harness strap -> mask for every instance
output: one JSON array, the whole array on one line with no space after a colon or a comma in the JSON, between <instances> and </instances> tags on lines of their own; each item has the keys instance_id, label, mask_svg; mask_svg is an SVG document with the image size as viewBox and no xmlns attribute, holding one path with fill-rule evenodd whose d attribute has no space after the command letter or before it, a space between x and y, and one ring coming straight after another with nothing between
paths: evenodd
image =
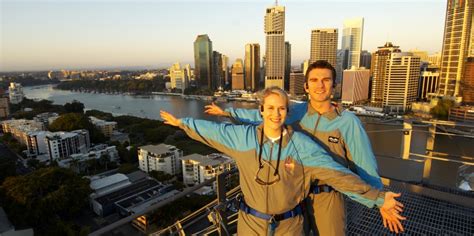
<instances>
[{"instance_id":1,"label":"harness strap","mask_svg":"<svg viewBox=\"0 0 474 236\"><path fill-rule=\"evenodd\" d=\"M276 214L272 215L260 212L247 205L243 199L242 197L240 200L239 206L240 210L246 213L246 214L250 214L254 216L268 221L272 221L276 222L288 219L302 214L303 212L304 207L303 207L302 203L300 203L296 206L293 209L281 214Z\"/></svg>"},{"instance_id":2,"label":"harness strap","mask_svg":"<svg viewBox=\"0 0 474 236\"><path fill-rule=\"evenodd\" d=\"M310 189L310 193L317 194L324 192L326 192L337 191L334 188L328 185L311 185Z\"/></svg>"}]
</instances>

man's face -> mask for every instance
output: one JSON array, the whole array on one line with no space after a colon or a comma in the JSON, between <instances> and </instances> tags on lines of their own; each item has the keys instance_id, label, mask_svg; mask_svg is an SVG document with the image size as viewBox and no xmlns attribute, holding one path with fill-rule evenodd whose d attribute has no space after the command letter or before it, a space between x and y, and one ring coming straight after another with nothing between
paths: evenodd
<instances>
[{"instance_id":1,"label":"man's face","mask_svg":"<svg viewBox=\"0 0 474 236\"><path fill-rule=\"evenodd\" d=\"M311 101L322 102L330 101L333 87L332 71L328 69L324 68L317 68L310 71L308 77L307 87L305 87L305 90L310 96Z\"/></svg>"},{"instance_id":2,"label":"man's face","mask_svg":"<svg viewBox=\"0 0 474 236\"><path fill-rule=\"evenodd\" d=\"M263 110L261 114L263 118L264 125L273 129L278 129L284 124L287 114L287 103L283 98L276 94L271 94L264 99Z\"/></svg>"}]
</instances>

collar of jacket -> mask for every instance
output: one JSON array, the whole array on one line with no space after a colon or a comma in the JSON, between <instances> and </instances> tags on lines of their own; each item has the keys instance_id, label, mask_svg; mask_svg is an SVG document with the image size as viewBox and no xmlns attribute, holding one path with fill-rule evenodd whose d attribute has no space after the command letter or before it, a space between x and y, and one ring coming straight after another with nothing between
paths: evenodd
<instances>
[{"instance_id":1,"label":"collar of jacket","mask_svg":"<svg viewBox=\"0 0 474 236\"><path fill-rule=\"evenodd\" d=\"M342 109L339 105L335 103L331 103L334 108L336 108L332 110L324 113L323 114L319 114L311 105L309 101L306 103L308 104L307 113L311 116L315 114L318 114L328 119L328 120L332 120L339 116L341 116L342 110Z\"/></svg>"},{"instance_id":2,"label":"collar of jacket","mask_svg":"<svg viewBox=\"0 0 474 236\"><path fill-rule=\"evenodd\" d=\"M282 149L284 149L287 145L289 142L294 131L292 127L290 126L286 126L286 134L283 135L282 145ZM257 135L257 140L260 146L261 134L262 136L263 123L262 123L256 127ZM263 141L263 145L264 144L271 141L269 138L264 135ZM278 140L277 142L279 142Z\"/></svg>"}]
</instances>

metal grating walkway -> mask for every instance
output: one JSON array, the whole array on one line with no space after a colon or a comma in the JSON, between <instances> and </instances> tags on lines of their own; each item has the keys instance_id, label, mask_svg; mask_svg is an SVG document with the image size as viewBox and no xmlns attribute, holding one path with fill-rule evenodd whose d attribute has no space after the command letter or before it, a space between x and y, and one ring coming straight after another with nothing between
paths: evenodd
<instances>
[{"instance_id":1,"label":"metal grating walkway","mask_svg":"<svg viewBox=\"0 0 474 236\"><path fill-rule=\"evenodd\" d=\"M408 218L403 223L406 235L474 235L474 205L470 208L414 193L408 191L402 187L398 186L391 186L390 188L386 187L386 190L403 193L400 201L406 206L403 215ZM351 200L347 200L347 230L349 235L391 235L390 231L384 228L378 209L369 209Z\"/></svg>"}]
</instances>

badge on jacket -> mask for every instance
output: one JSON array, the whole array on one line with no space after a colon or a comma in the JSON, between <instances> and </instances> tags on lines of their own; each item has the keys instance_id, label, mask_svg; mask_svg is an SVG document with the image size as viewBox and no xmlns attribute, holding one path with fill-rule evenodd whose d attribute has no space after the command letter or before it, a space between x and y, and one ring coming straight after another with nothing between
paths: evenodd
<instances>
[{"instance_id":1,"label":"badge on jacket","mask_svg":"<svg viewBox=\"0 0 474 236\"><path fill-rule=\"evenodd\" d=\"M292 175L295 167L295 164L293 158L289 156L285 159L284 163L285 169L286 171L291 173Z\"/></svg>"},{"instance_id":2,"label":"badge on jacket","mask_svg":"<svg viewBox=\"0 0 474 236\"><path fill-rule=\"evenodd\" d=\"M337 137L329 136L328 138L328 142L335 143L339 143L339 138Z\"/></svg>"}]
</instances>

